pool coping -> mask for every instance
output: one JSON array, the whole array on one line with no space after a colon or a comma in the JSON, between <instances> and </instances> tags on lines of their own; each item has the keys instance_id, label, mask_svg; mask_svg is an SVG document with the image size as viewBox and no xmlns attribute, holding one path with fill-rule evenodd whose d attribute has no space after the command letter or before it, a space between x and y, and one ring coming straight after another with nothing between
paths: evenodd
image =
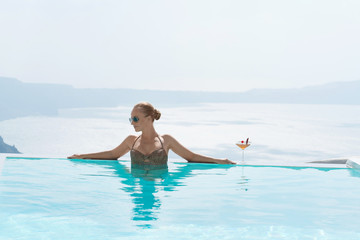
<instances>
[{"instance_id":1,"label":"pool coping","mask_svg":"<svg viewBox=\"0 0 360 240\"><path fill-rule=\"evenodd\" d=\"M351 156L351 157L323 160L310 162L292 163L271 163L267 161L252 163L251 164L247 163L238 162L236 166L253 166L262 167L260 166L269 167L285 167L318 168L351 168L355 169L360 170L360 156ZM60 159L67 159L63 157L51 156L36 156L38 157L28 155L18 154L12 154L0 153L0 175L3 168L6 159L19 158L24 158L33 159L35 158L40 159L44 158L45 159L49 159L53 158ZM183 164L188 162L176 160L170 162L174 163L178 163ZM121 159L120 161L126 161Z\"/></svg>"}]
</instances>

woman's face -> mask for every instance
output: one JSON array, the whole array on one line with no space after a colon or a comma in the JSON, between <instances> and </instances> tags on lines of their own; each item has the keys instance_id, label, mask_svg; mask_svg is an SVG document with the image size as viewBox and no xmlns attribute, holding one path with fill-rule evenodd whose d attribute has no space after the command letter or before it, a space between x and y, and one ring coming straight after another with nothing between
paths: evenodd
<instances>
[{"instance_id":1,"label":"woman's face","mask_svg":"<svg viewBox=\"0 0 360 240\"><path fill-rule=\"evenodd\" d=\"M136 132L144 131L142 130L145 128L146 128L152 123L151 118L150 116L145 117L145 116L138 108L134 108L131 113L131 120L132 118L131 124L134 128ZM134 121L137 120L139 121Z\"/></svg>"}]
</instances>

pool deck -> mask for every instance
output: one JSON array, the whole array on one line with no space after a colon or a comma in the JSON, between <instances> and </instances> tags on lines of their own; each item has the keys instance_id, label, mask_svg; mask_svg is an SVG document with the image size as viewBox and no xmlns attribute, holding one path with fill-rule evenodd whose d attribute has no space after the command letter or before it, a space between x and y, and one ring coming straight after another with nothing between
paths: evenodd
<instances>
[{"instance_id":1,"label":"pool deck","mask_svg":"<svg viewBox=\"0 0 360 240\"><path fill-rule=\"evenodd\" d=\"M244 166L258 166L291 167L298 167L321 168L352 168L360 170L360 156L352 156L348 157L333 159L323 160L307 162L279 162L261 161L251 162L253 163L248 162L244 162L238 161L237 165ZM0 153L0 175L4 165L5 159L18 158L29 158L27 159L36 158L42 158L47 159L51 158L64 159L57 157L49 157L43 156L39 157L29 156L25 156L22 154L16 154ZM186 163L186 161L175 161L170 162L177 162Z\"/></svg>"}]
</instances>

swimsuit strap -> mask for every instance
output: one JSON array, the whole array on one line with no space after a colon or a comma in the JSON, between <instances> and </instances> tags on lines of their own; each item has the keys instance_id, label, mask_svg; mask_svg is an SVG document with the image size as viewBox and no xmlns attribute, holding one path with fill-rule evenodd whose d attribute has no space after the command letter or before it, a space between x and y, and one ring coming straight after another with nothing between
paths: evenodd
<instances>
[{"instance_id":1,"label":"swimsuit strap","mask_svg":"<svg viewBox=\"0 0 360 240\"><path fill-rule=\"evenodd\" d=\"M131 149L132 151L136 142L141 136L141 135L137 137L134 142Z\"/></svg>"},{"instance_id":2,"label":"swimsuit strap","mask_svg":"<svg viewBox=\"0 0 360 240\"><path fill-rule=\"evenodd\" d=\"M141 135L137 137L134 142L131 149L132 151L136 142L141 136ZM163 149L164 149L163 143L158 135L157 136L161 144Z\"/></svg>"},{"instance_id":3,"label":"swimsuit strap","mask_svg":"<svg viewBox=\"0 0 360 240\"><path fill-rule=\"evenodd\" d=\"M161 144L163 149L164 149L164 148L163 144L159 136L157 136Z\"/></svg>"}]
</instances>

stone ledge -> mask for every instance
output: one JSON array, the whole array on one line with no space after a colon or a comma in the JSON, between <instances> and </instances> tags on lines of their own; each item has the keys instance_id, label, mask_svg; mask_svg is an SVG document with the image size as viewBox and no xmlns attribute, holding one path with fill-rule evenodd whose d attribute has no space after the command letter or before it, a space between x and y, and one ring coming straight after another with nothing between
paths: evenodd
<instances>
[{"instance_id":1,"label":"stone ledge","mask_svg":"<svg viewBox=\"0 0 360 240\"><path fill-rule=\"evenodd\" d=\"M352 168L360 170L360 156L352 156L354 157L349 157L346 163L346 166L350 168Z\"/></svg>"}]
</instances>

